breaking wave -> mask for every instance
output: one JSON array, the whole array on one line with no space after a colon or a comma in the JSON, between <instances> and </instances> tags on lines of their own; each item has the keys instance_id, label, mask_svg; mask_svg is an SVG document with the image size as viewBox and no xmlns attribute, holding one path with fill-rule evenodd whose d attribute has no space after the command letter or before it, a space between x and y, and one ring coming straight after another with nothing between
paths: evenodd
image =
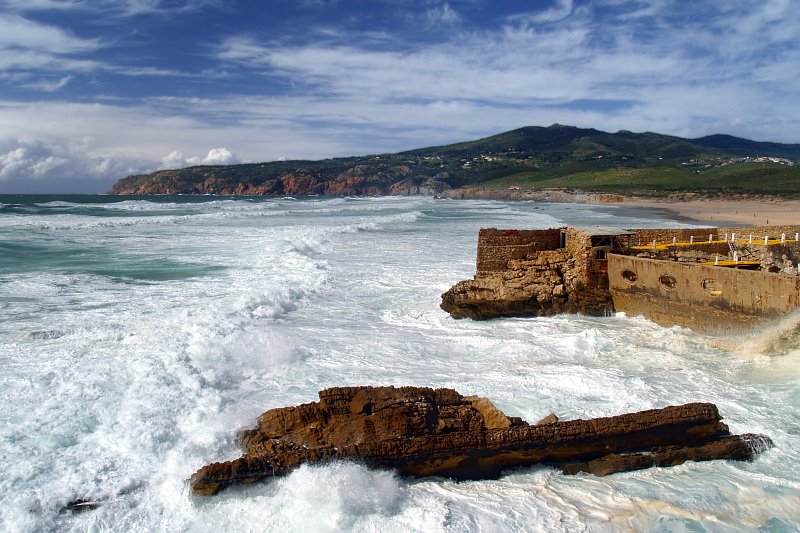
<instances>
[{"instance_id":1,"label":"breaking wave","mask_svg":"<svg viewBox=\"0 0 800 533\"><path fill-rule=\"evenodd\" d=\"M740 339L736 342L728 341L731 350L742 356L762 355L783 355L800 349L800 308L777 321L765 324L753 333Z\"/></svg>"}]
</instances>

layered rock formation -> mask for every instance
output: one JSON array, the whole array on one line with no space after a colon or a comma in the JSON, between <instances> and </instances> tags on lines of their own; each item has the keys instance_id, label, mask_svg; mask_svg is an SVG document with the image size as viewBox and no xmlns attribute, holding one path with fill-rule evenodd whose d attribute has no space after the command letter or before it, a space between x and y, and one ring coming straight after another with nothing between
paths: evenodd
<instances>
[{"instance_id":1,"label":"layered rock formation","mask_svg":"<svg viewBox=\"0 0 800 533\"><path fill-rule=\"evenodd\" d=\"M670 466L689 460L731 459L752 459L757 452L772 446L768 438L754 435L731 436L713 404L696 403L590 420L559 421L552 415L536 425L530 425L516 417L507 417L486 398L461 396L456 390L409 387L346 387L326 389L318 393L321 401L270 410L261 415L257 428L239 433L244 452L240 459L205 466L190 477L191 489L197 495L213 495L230 484L249 483L273 476L285 475L300 464L352 458L371 466L395 468L402 474L421 476L444 475L459 479L495 478L504 468L540 463L560 467L565 473L588 472L600 475L655 466Z\"/></svg>"}]
</instances>

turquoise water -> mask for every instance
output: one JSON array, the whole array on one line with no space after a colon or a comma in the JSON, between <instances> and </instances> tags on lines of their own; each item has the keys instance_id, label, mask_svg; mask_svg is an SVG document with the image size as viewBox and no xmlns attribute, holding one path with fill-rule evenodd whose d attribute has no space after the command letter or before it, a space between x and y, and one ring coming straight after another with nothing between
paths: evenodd
<instances>
[{"instance_id":1,"label":"turquoise water","mask_svg":"<svg viewBox=\"0 0 800 533\"><path fill-rule=\"evenodd\" d=\"M572 224L629 227L680 225L647 212L578 205L393 198L224 199L207 197L0 196L0 529L12 531L73 530L500 531L794 531L800 521L800 416L800 348L790 340L776 347L782 331L765 330L760 337L715 339L621 315L603 318L570 316L478 322L453 320L438 308L439 295L456 281L473 276L477 233L481 227L542 228ZM534 421L553 411L563 419L595 417L691 401L715 401L733 431L766 433L777 445L753 463L710 462L596 478L586 475L568 477L543 467L512 470L498 480L461 483L440 479L407 479L349 462L302 468L284 479L228 491L210 500L192 498L185 481L200 465L238 456L235 434L268 408L312 401L323 387L363 384L442 386L489 397L508 414ZM74 515L60 510L77 497L102 503L97 509Z\"/></svg>"}]
</instances>

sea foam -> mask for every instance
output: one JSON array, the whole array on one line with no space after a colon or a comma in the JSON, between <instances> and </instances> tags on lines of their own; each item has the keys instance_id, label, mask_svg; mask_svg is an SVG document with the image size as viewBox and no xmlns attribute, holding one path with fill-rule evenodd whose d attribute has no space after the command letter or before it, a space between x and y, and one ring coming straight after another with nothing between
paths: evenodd
<instances>
[{"instance_id":1,"label":"sea foam","mask_svg":"<svg viewBox=\"0 0 800 533\"><path fill-rule=\"evenodd\" d=\"M21 258L0 277L0 389L5 400L0 415L0 520L5 531L118 530L455 531L781 530L800 523L800 469L795 465L800 449L798 352L793 347L751 359L682 328L663 328L640 318L569 316L482 321L454 320L438 308L441 292L474 272L476 234L481 227L539 228L598 222L625 227L657 226L662 221L600 207L482 201L455 202L418 198L166 201L110 201L100 197L93 205L29 207L25 214L0 214L5 239L68 255L68 265ZM304 466L285 478L230 490L211 500L190 496L185 479L203 463L239 456L236 431L253 426L265 409L314 401L324 387L362 384L447 387L488 397L507 414L534 422L552 411L563 419L586 418L692 401L714 401L734 432L767 433L777 445L752 463L715 462L607 476L566 476L546 467L511 470L496 480L459 483L437 478L414 480L354 463ZM78 498L98 502L99 508L76 515L61 509ZM199 275L178 276L190 264Z\"/></svg>"}]
</instances>

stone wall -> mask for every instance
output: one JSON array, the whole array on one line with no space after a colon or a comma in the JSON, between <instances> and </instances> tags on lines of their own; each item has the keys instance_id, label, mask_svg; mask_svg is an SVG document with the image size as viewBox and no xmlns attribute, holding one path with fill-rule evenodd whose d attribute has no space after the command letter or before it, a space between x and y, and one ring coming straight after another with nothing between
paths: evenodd
<instances>
[{"instance_id":1,"label":"stone wall","mask_svg":"<svg viewBox=\"0 0 800 533\"><path fill-rule=\"evenodd\" d=\"M787 239L794 240L795 234L800 232L800 226L796 225L779 226L775 225L768 226L743 226L719 228L719 232L724 235L726 233L736 233L737 239L741 237L747 238L751 233L755 239L759 237L762 239L766 235L773 239L779 239L782 233L785 234Z\"/></svg>"},{"instance_id":2,"label":"stone wall","mask_svg":"<svg viewBox=\"0 0 800 533\"><path fill-rule=\"evenodd\" d=\"M735 234L737 239L748 238L752 233L754 240L761 239L766 235L771 239L779 239L783 233L788 240L794 240L796 234L800 232L800 226L736 226L734 227L679 228L674 229L668 228L656 228L630 229L636 234L631 241L634 246L648 245L655 240L658 244L671 243L674 237L679 242L690 242L692 236L695 242L707 242L709 235L713 235L714 240L722 240L727 235Z\"/></svg>"},{"instance_id":3,"label":"stone wall","mask_svg":"<svg viewBox=\"0 0 800 533\"><path fill-rule=\"evenodd\" d=\"M562 229L556 228L547 230L527 231L487 229L481 230L478 247L478 271L473 279L460 282L443 294L441 307L455 317L482 319L504 316L547 316L566 312L604 315L613 311L604 261L594 261L590 235L573 228L564 229L566 246L560 248Z\"/></svg>"},{"instance_id":4,"label":"stone wall","mask_svg":"<svg viewBox=\"0 0 800 533\"><path fill-rule=\"evenodd\" d=\"M608 290L608 280L606 270L606 261L595 261L592 246L591 236L579 229L570 228L566 229L566 254L569 260L564 269L565 287L569 296L568 311L596 315L610 314L613 310L611 303L611 296Z\"/></svg>"},{"instance_id":5,"label":"stone wall","mask_svg":"<svg viewBox=\"0 0 800 533\"><path fill-rule=\"evenodd\" d=\"M703 242L704 243L695 244L690 247L676 246L669 246L665 249L654 249L650 246L648 249L636 251L636 257L684 262L690 262L713 261L718 255L720 259L726 259L730 254L730 248L728 242L715 242L711 243Z\"/></svg>"},{"instance_id":6,"label":"stone wall","mask_svg":"<svg viewBox=\"0 0 800 533\"><path fill-rule=\"evenodd\" d=\"M663 228L633 229L629 231L635 232L631 243L635 246L651 244L655 240L658 244L671 243L674 237L679 242L690 242L692 236L695 242L707 241L709 234L713 234L715 240L720 232L718 228L709 227L707 228L681 228L675 229Z\"/></svg>"},{"instance_id":7,"label":"stone wall","mask_svg":"<svg viewBox=\"0 0 800 533\"><path fill-rule=\"evenodd\" d=\"M504 271L509 260L516 259L522 259L535 252L559 249L561 240L561 229L557 228L541 230L500 230L493 228L480 229L478 240L476 268L478 272L500 272Z\"/></svg>"},{"instance_id":8,"label":"stone wall","mask_svg":"<svg viewBox=\"0 0 800 533\"><path fill-rule=\"evenodd\" d=\"M785 244L769 245L757 244L754 240L754 244L737 244L736 248L738 252L740 260L747 261L758 261L761 265L761 270L795 276L800 275L800 270L798 270L798 264L800 264L800 243L792 241Z\"/></svg>"},{"instance_id":9,"label":"stone wall","mask_svg":"<svg viewBox=\"0 0 800 533\"><path fill-rule=\"evenodd\" d=\"M631 316L642 315L665 326L680 325L699 331L715 333L749 330L761 322L780 318L800 306L800 277L791 277L768 273L685 263L669 262L612 254L609 258L608 276L615 309Z\"/></svg>"}]
</instances>

